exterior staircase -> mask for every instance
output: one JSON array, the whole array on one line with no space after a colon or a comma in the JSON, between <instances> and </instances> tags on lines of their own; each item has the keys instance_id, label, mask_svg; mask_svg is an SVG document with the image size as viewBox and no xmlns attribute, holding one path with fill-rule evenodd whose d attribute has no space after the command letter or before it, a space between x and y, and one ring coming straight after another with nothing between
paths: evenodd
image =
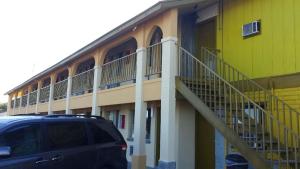
<instances>
[{"instance_id":1,"label":"exterior staircase","mask_svg":"<svg viewBox=\"0 0 300 169\"><path fill-rule=\"evenodd\" d=\"M201 56L197 58L184 49L179 46L178 61L178 76L176 80L176 88L198 111L210 124L221 132L227 141L231 144L233 149L237 149L256 169L273 168L298 168L300 159L299 148L299 132L294 130L294 125L287 122L285 117L287 117L285 113L288 112L290 117L297 117L299 113L273 95L239 72L221 59L217 58L215 53L203 48Z\"/></svg>"}]
</instances>

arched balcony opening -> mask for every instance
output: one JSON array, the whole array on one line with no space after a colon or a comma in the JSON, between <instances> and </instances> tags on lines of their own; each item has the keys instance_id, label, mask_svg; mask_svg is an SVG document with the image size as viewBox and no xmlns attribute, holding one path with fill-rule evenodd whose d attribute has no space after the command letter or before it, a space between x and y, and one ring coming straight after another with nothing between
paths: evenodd
<instances>
[{"instance_id":1,"label":"arched balcony opening","mask_svg":"<svg viewBox=\"0 0 300 169\"><path fill-rule=\"evenodd\" d=\"M39 102L42 103L48 102L49 100L50 90L51 78L49 77L45 79L42 82L42 86L40 90Z\"/></svg>"},{"instance_id":2,"label":"arched balcony opening","mask_svg":"<svg viewBox=\"0 0 300 169\"><path fill-rule=\"evenodd\" d=\"M93 90L94 72L95 61L94 58L91 58L83 62L78 65L76 71L75 70L76 74L73 78L72 76L72 95L81 95L87 93L91 93Z\"/></svg>"},{"instance_id":3,"label":"arched balcony opening","mask_svg":"<svg viewBox=\"0 0 300 169\"><path fill-rule=\"evenodd\" d=\"M150 33L149 44L148 42L149 46L147 47L147 51L146 70L146 74L145 76L149 79L151 79L161 77L162 61L162 48L161 39L163 38L163 34L161 28L157 27L154 27L151 34Z\"/></svg>"},{"instance_id":4,"label":"arched balcony opening","mask_svg":"<svg viewBox=\"0 0 300 169\"><path fill-rule=\"evenodd\" d=\"M136 56L137 42L135 38L130 38L130 39L123 43L109 50L106 55L102 66L101 88L103 89L107 89L121 86L122 85L130 84L135 82L136 74Z\"/></svg>"},{"instance_id":5,"label":"arched balcony opening","mask_svg":"<svg viewBox=\"0 0 300 169\"><path fill-rule=\"evenodd\" d=\"M69 73L67 68L66 70L61 71L63 72L58 73L55 84L54 83L54 88L53 99L56 100L62 99L66 98L67 90L68 81L68 77Z\"/></svg>"},{"instance_id":6,"label":"arched balcony opening","mask_svg":"<svg viewBox=\"0 0 300 169\"><path fill-rule=\"evenodd\" d=\"M32 90L29 94L29 105L35 105L37 100L37 94L38 84L36 83L32 85Z\"/></svg>"}]
</instances>

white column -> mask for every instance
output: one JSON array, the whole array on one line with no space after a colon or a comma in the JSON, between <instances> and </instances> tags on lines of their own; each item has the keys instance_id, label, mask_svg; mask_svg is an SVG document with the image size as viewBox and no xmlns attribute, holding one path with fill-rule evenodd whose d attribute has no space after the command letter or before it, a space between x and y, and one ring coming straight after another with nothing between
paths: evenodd
<instances>
[{"instance_id":1,"label":"white column","mask_svg":"<svg viewBox=\"0 0 300 169\"><path fill-rule=\"evenodd\" d=\"M36 105L35 112L37 115L38 111L38 107L40 95L41 83L42 82L38 82L37 95L36 99L37 97L36 101Z\"/></svg>"},{"instance_id":2,"label":"white column","mask_svg":"<svg viewBox=\"0 0 300 169\"><path fill-rule=\"evenodd\" d=\"M94 72L94 79L93 86L92 103L92 115L96 116L100 116L100 107L97 106L97 93L101 82L101 78L102 68L100 65L96 65L95 63Z\"/></svg>"},{"instance_id":3,"label":"white column","mask_svg":"<svg viewBox=\"0 0 300 169\"><path fill-rule=\"evenodd\" d=\"M26 108L26 113L28 113L29 102L30 96L30 92L28 91L27 99Z\"/></svg>"},{"instance_id":4,"label":"white column","mask_svg":"<svg viewBox=\"0 0 300 169\"><path fill-rule=\"evenodd\" d=\"M176 95L175 77L177 73L177 50L176 46L177 38L170 37L168 38L162 39L162 68L161 91L161 122L162 120L161 127L161 139L159 168L163 168L174 169L176 168L176 153L177 148L176 141L176 102L175 93Z\"/></svg>"},{"instance_id":5,"label":"white column","mask_svg":"<svg viewBox=\"0 0 300 169\"><path fill-rule=\"evenodd\" d=\"M48 113L49 115L53 114L52 107L53 100L54 88L55 80L55 76L51 76L50 89L49 94L48 109Z\"/></svg>"},{"instance_id":6,"label":"white column","mask_svg":"<svg viewBox=\"0 0 300 169\"><path fill-rule=\"evenodd\" d=\"M72 76L70 72L70 69L69 72L67 87L66 100L66 114L72 114L72 110L70 108L70 103L72 88Z\"/></svg>"},{"instance_id":7,"label":"white column","mask_svg":"<svg viewBox=\"0 0 300 169\"><path fill-rule=\"evenodd\" d=\"M17 97L15 95L14 99L13 112L14 115L16 110L16 108L15 110L16 106L16 101Z\"/></svg>"},{"instance_id":8,"label":"white column","mask_svg":"<svg viewBox=\"0 0 300 169\"><path fill-rule=\"evenodd\" d=\"M135 107L134 128L134 150L132 160L132 169L145 169L146 167L146 156L145 147L146 125L146 104L143 99L143 82L146 69L146 50L145 48L141 48L137 50L137 56L136 75L136 79L135 100Z\"/></svg>"},{"instance_id":9,"label":"white column","mask_svg":"<svg viewBox=\"0 0 300 169\"><path fill-rule=\"evenodd\" d=\"M22 104L22 97L23 93L22 92L20 99L19 107L18 110L19 108L19 113L24 114L24 112L21 112Z\"/></svg>"}]
</instances>

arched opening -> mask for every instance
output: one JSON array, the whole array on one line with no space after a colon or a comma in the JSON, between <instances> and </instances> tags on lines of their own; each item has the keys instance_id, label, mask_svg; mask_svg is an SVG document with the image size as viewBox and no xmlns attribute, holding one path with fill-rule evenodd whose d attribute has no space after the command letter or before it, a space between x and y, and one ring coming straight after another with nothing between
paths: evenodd
<instances>
[{"instance_id":1,"label":"arched opening","mask_svg":"<svg viewBox=\"0 0 300 169\"><path fill-rule=\"evenodd\" d=\"M94 74L94 70L95 62L94 58L90 58L90 59L84 61L78 65L75 72L76 72L76 74L72 79L72 95L81 95L87 93L91 93L93 90Z\"/></svg>"},{"instance_id":2,"label":"arched opening","mask_svg":"<svg viewBox=\"0 0 300 169\"><path fill-rule=\"evenodd\" d=\"M109 50L106 55L102 66L102 71L101 88L107 88L105 89L117 87L121 85L129 84L135 82L136 68L136 55L137 43L136 39L132 38L130 38L130 39L123 43Z\"/></svg>"},{"instance_id":3,"label":"arched opening","mask_svg":"<svg viewBox=\"0 0 300 169\"><path fill-rule=\"evenodd\" d=\"M161 29L159 27L155 27L153 31L149 42L149 46L147 47L147 51L146 70L146 77L149 79L157 78L161 76L162 58L162 48L161 39L163 38L163 34Z\"/></svg>"},{"instance_id":4,"label":"arched opening","mask_svg":"<svg viewBox=\"0 0 300 169\"><path fill-rule=\"evenodd\" d=\"M69 73L68 69L66 69L61 72L57 74L56 81L55 86L54 84L54 88L53 99L56 100L66 98L67 90L68 80L67 80Z\"/></svg>"},{"instance_id":5,"label":"arched opening","mask_svg":"<svg viewBox=\"0 0 300 169\"><path fill-rule=\"evenodd\" d=\"M56 83L60 82L67 79L69 74L68 69L64 70L62 72L58 73L56 80Z\"/></svg>"},{"instance_id":6,"label":"arched opening","mask_svg":"<svg viewBox=\"0 0 300 169\"><path fill-rule=\"evenodd\" d=\"M94 58L91 58L89 59L85 61L84 61L78 65L76 70L76 74L79 74L90 70L94 68L95 64L95 62Z\"/></svg>"}]
</instances>

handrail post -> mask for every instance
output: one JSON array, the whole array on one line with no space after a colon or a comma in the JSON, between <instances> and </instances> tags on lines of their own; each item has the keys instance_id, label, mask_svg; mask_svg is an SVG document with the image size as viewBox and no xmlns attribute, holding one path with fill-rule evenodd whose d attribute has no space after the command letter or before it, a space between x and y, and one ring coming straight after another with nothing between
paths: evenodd
<instances>
[{"instance_id":1,"label":"handrail post","mask_svg":"<svg viewBox=\"0 0 300 169\"><path fill-rule=\"evenodd\" d=\"M145 122L146 118L146 104L143 99L143 86L144 78L146 70L146 49L144 48L139 48L138 50L137 48L136 69L136 77L135 98L135 107L134 128L134 144L135 148L133 153L132 162L132 169L145 169L146 167L146 160L145 139L146 134L145 130L146 126Z\"/></svg>"}]
</instances>

